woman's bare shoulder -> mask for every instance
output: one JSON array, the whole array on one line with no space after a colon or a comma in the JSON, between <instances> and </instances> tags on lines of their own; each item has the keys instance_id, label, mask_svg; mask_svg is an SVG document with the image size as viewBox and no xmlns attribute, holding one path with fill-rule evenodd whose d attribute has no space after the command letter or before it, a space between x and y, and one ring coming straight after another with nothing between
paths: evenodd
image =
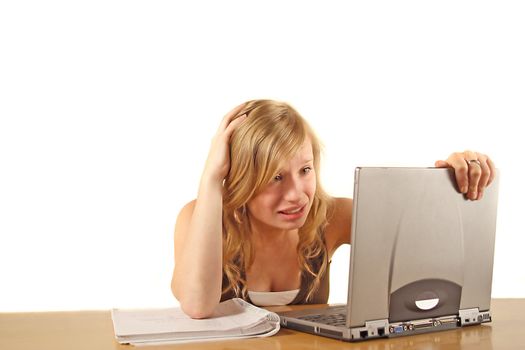
<instances>
[{"instance_id":1,"label":"woman's bare shoulder","mask_svg":"<svg viewBox=\"0 0 525 350\"><path fill-rule=\"evenodd\" d=\"M332 198L332 202L333 206L330 214L328 218L328 224L325 231L325 237L330 254L331 255L341 244L351 244L350 239L352 220L352 212L353 200L349 198L336 197L338 198Z\"/></svg>"},{"instance_id":2,"label":"woman's bare shoulder","mask_svg":"<svg viewBox=\"0 0 525 350\"><path fill-rule=\"evenodd\" d=\"M177 217L177 221L176 225L179 225L184 224L190 220L194 210L196 203L196 199L195 199L186 203L180 210Z\"/></svg>"},{"instance_id":3,"label":"woman's bare shoulder","mask_svg":"<svg viewBox=\"0 0 525 350\"><path fill-rule=\"evenodd\" d=\"M196 199L193 199L185 204L181 209L179 213L179 217L181 215L190 214L190 215L192 214L196 204Z\"/></svg>"}]
</instances>

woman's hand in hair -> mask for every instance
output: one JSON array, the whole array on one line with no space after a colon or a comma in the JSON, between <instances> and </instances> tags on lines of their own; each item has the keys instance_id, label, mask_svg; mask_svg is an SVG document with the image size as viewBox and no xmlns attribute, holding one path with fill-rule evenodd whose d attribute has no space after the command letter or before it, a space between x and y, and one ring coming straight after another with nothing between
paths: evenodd
<instances>
[{"instance_id":1,"label":"woman's hand in hair","mask_svg":"<svg viewBox=\"0 0 525 350\"><path fill-rule=\"evenodd\" d=\"M238 114L246 104L243 103L232 110L224 116L216 133L212 140L212 142L204 170L203 176L209 180L222 182L229 172L230 166L230 137L235 129L246 117L246 115L238 116Z\"/></svg>"},{"instance_id":2,"label":"woman's hand in hair","mask_svg":"<svg viewBox=\"0 0 525 350\"><path fill-rule=\"evenodd\" d=\"M445 161L441 160L436 161L435 166L438 167L449 167L454 168L456 179L460 192L466 194L467 198L474 200L478 200L482 198L485 188L491 184L494 179L496 172L495 165L487 155L471 151L465 151L452 153Z\"/></svg>"}]
</instances>

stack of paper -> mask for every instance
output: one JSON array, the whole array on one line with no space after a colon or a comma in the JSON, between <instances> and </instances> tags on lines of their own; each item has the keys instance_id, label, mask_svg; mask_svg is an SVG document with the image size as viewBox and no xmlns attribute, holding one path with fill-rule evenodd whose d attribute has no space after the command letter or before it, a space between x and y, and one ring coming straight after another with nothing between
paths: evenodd
<instances>
[{"instance_id":1,"label":"stack of paper","mask_svg":"<svg viewBox=\"0 0 525 350\"><path fill-rule=\"evenodd\" d=\"M279 316L274 313L257 307L238 298L234 298L220 303L210 318L204 319L193 319L188 316L179 308L139 310L130 310L112 309L112 316L115 335L120 344L146 345L165 343L179 343L184 342L271 336L279 331Z\"/></svg>"}]
</instances>

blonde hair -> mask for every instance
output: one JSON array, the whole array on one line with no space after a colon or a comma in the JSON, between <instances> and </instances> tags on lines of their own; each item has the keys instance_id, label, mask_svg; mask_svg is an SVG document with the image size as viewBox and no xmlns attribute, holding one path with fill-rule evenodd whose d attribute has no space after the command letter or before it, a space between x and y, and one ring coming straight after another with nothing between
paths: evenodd
<instances>
[{"instance_id":1,"label":"blonde hair","mask_svg":"<svg viewBox=\"0 0 525 350\"><path fill-rule=\"evenodd\" d=\"M249 217L245 212L246 203L263 189L277 173L281 165L295 155L306 139L311 140L317 184L313 202L304 225L299 230L299 241L297 249L302 277L314 281L308 286L304 302L310 301L320 286L320 281L327 269L328 255L324 239L324 232L331 203L330 197L323 190L319 179L321 144L311 128L295 109L286 103L269 100L255 100L247 102L237 116L248 114L246 120L237 127L231 138L231 165L229 173L225 180L223 190L223 270L227 283L223 287L222 293L233 292L235 296L247 299L246 272L254 261L254 253L251 241Z\"/></svg>"}]
</instances>

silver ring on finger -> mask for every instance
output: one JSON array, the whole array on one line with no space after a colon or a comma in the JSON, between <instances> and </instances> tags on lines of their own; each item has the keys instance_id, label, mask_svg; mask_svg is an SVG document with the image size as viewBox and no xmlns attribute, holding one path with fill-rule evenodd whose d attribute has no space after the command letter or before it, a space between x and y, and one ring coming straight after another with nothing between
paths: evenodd
<instances>
[{"instance_id":1,"label":"silver ring on finger","mask_svg":"<svg viewBox=\"0 0 525 350\"><path fill-rule=\"evenodd\" d=\"M475 164L476 164L481 167L481 163L478 159L475 159L471 160L466 160L466 161L469 166L474 163Z\"/></svg>"}]
</instances>

